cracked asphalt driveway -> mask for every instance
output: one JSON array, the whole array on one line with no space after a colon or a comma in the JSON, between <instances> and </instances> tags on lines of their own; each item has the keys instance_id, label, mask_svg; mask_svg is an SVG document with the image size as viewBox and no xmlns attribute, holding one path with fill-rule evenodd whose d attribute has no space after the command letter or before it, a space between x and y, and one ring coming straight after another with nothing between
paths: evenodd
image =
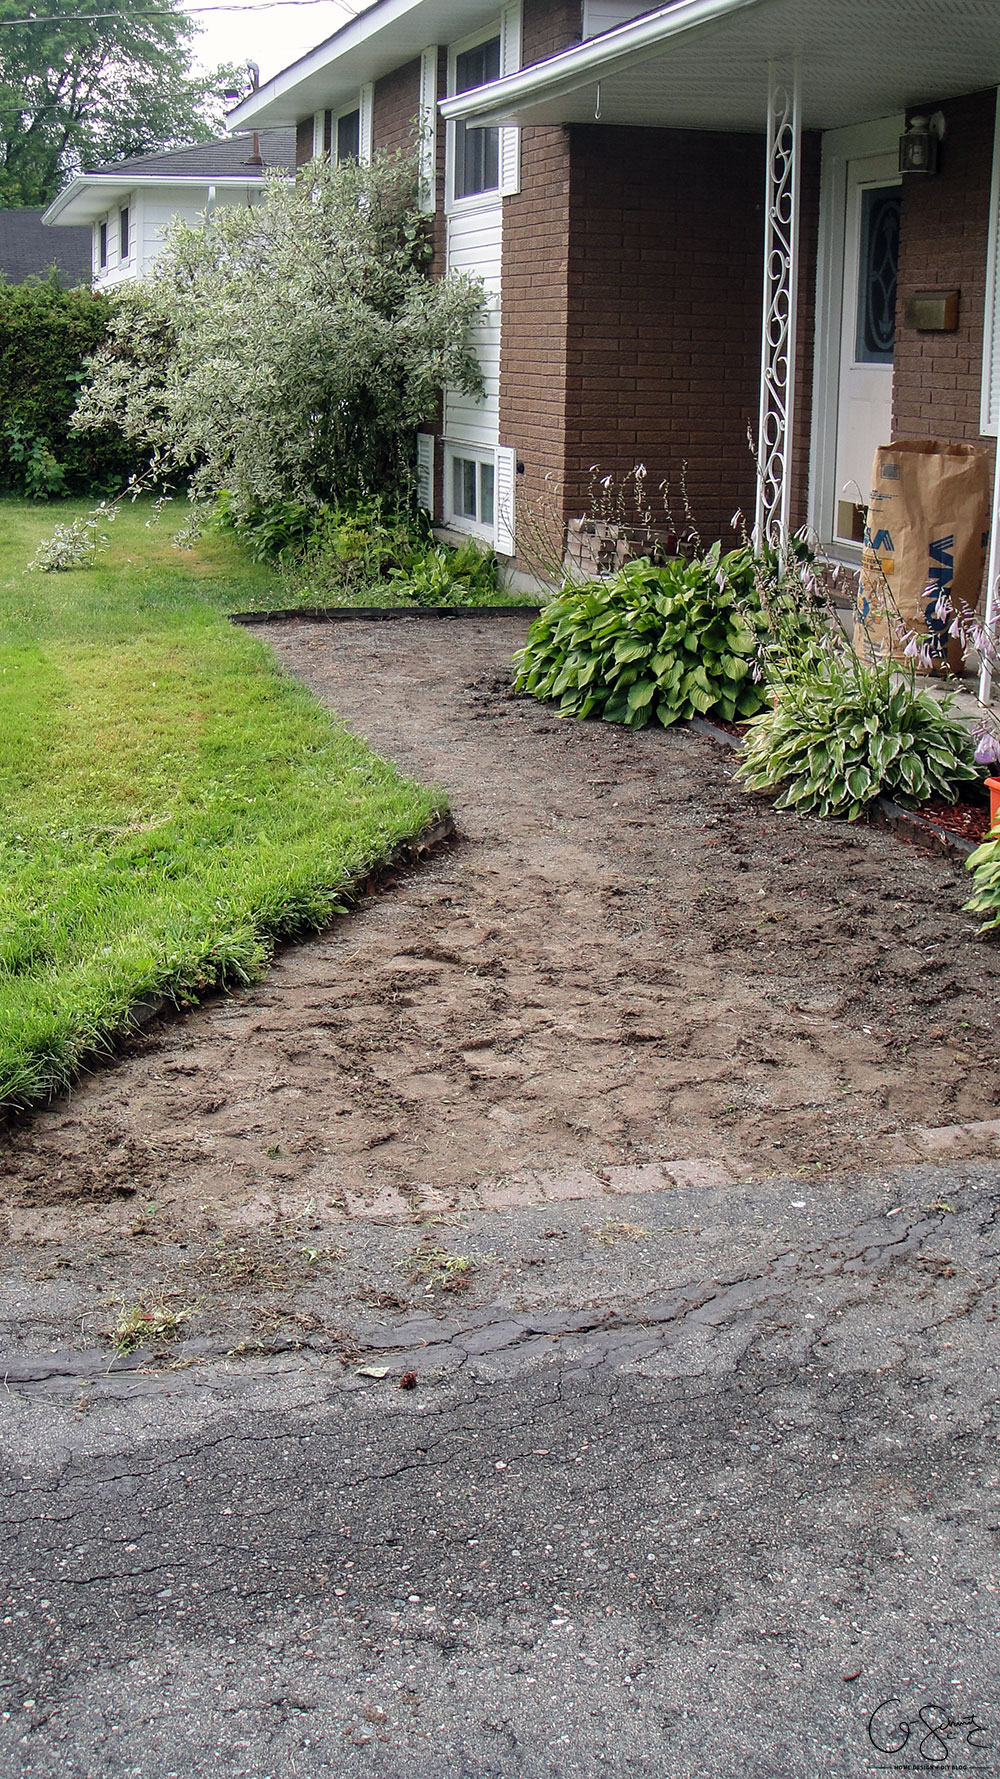
<instances>
[{"instance_id":1,"label":"cracked asphalt driveway","mask_svg":"<svg viewBox=\"0 0 1000 1779\"><path fill-rule=\"evenodd\" d=\"M506 694L509 618L438 632L426 624L283 631L284 659L406 768L446 779L466 839L325 935L282 956L264 985L148 1031L116 1067L8 1133L0 1239L0 1779L315 1779L594 1779L862 1779L877 1772L1000 1772L998 1381L997 953L971 939L953 864L914 855L886 834L787 821L736 793L721 749L689 732L627 737L602 726L569 727ZM108 1344L116 1317L148 1306L181 1338L122 1356Z\"/></svg>"},{"instance_id":2,"label":"cracked asphalt driveway","mask_svg":"<svg viewBox=\"0 0 1000 1779\"><path fill-rule=\"evenodd\" d=\"M1000 1585L996 1341L1000 1175L993 1164L966 1163L804 1184L800 1177L619 1199L602 1235L604 1294L598 1294L586 1205L517 1211L507 1231L525 1255L545 1247L549 1282L532 1307L451 1299L393 1321L356 1321L341 1340L241 1357L192 1344L172 1361L152 1352L112 1366L66 1348L12 1358L0 1394L5 1491L1 1602L0 1769L5 1776L240 1775L250 1779L339 1774L396 1779L521 1779L602 1774L765 1778L928 1770L1000 1772L997 1610Z\"/></svg>"}]
</instances>

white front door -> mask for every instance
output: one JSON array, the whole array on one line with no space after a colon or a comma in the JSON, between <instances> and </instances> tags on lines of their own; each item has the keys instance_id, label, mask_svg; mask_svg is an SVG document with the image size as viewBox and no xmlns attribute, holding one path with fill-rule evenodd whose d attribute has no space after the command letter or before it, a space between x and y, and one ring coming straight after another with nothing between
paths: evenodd
<instances>
[{"instance_id":1,"label":"white front door","mask_svg":"<svg viewBox=\"0 0 1000 1779\"><path fill-rule=\"evenodd\" d=\"M875 450L891 440L896 291L898 268L900 201L897 142L905 120L893 117L859 127L829 132L824 139L810 521L821 545L837 556L858 561Z\"/></svg>"},{"instance_id":2,"label":"white front door","mask_svg":"<svg viewBox=\"0 0 1000 1779\"><path fill-rule=\"evenodd\" d=\"M833 541L857 544L861 541L875 451L891 439L895 320L900 218L900 181L895 156L868 156L849 161L847 171L845 248L836 445L836 495L832 533Z\"/></svg>"}]
</instances>

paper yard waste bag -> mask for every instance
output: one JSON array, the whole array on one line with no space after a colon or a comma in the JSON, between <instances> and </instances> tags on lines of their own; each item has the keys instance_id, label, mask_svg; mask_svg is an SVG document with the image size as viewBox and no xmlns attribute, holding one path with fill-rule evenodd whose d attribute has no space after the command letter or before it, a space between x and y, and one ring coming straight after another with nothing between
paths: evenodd
<instances>
[{"instance_id":1,"label":"paper yard waste bag","mask_svg":"<svg viewBox=\"0 0 1000 1779\"><path fill-rule=\"evenodd\" d=\"M990 476L987 455L972 445L921 440L900 442L877 449L865 533L855 630L855 644L863 660L905 659L906 632L927 638L932 665L915 661L918 672L942 673L962 666L961 642L948 636L950 617L937 617L935 608L940 595L946 596L954 611L976 612L985 570L991 502Z\"/></svg>"}]
</instances>

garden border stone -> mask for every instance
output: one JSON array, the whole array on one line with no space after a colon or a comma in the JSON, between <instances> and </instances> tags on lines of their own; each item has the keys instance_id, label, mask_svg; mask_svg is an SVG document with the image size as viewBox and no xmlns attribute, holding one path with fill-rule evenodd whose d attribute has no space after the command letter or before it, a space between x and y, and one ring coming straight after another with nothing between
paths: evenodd
<instances>
[{"instance_id":1,"label":"garden border stone","mask_svg":"<svg viewBox=\"0 0 1000 1779\"><path fill-rule=\"evenodd\" d=\"M541 608L537 605L511 605L454 606L368 607L321 607L283 608L267 611L229 614L231 622L247 626L297 619L326 622L384 621L407 619L468 619L484 617L515 617L536 618Z\"/></svg>"}]
</instances>

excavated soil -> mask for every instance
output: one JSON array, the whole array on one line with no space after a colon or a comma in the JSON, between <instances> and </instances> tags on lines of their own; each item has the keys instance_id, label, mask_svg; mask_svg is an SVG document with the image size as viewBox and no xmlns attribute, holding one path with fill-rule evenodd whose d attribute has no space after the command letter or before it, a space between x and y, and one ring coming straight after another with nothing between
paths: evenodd
<instances>
[{"instance_id":1,"label":"excavated soil","mask_svg":"<svg viewBox=\"0 0 1000 1779\"><path fill-rule=\"evenodd\" d=\"M731 750L687 728L655 733L560 721L545 706L509 695L507 662L526 631L522 618L275 625L266 633L289 670L405 771L446 788L460 835L422 866L400 875L319 938L286 950L258 988L154 1025L123 1056L58 1103L5 1132L0 1181L13 1239L126 1226L138 1193L182 1229L210 1213L218 1227L252 1228L282 1216L327 1220L567 1197L572 1178L585 1190L882 1164L922 1153L920 1130L989 1120L1000 1105L997 948L977 938L961 869L879 830L795 818L735 789Z\"/></svg>"}]
</instances>

